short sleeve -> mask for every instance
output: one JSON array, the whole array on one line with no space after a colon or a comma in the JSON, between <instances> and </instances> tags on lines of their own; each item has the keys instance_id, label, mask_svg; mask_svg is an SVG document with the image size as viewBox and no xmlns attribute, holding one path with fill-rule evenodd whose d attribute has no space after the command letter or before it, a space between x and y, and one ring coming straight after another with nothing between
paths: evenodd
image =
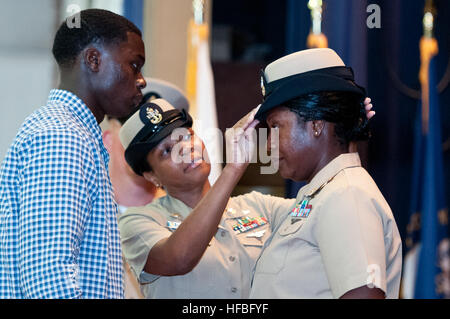
<instances>
[{"instance_id":1,"label":"short sleeve","mask_svg":"<svg viewBox=\"0 0 450 319\"><path fill-rule=\"evenodd\" d=\"M159 276L146 273L144 268L148 258L148 254L156 243L163 239L170 237L172 233L156 219L151 217L152 212L146 207L128 209L124 214L119 217L119 227L122 240L122 247L124 256L137 279L142 284L148 283L156 280Z\"/></svg>"},{"instance_id":2,"label":"short sleeve","mask_svg":"<svg viewBox=\"0 0 450 319\"><path fill-rule=\"evenodd\" d=\"M342 190L330 194L323 200L315 230L315 234L329 282L333 294L337 299L350 290L370 284L369 288L375 286L386 292L386 262L382 219L369 194L357 187L348 186Z\"/></svg>"}]
</instances>

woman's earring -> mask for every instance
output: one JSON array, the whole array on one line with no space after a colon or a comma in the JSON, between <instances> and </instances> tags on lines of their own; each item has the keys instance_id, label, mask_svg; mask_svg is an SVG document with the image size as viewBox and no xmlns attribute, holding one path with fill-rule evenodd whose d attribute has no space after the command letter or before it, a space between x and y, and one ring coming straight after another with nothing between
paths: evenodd
<instances>
[{"instance_id":1,"label":"woman's earring","mask_svg":"<svg viewBox=\"0 0 450 319\"><path fill-rule=\"evenodd\" d=\"M154 184L156 188L160 188L161 186L162 185L158 182L153 182L153 184Z\"/></svg>"},{"instance_id":2,"label":"woman's earring","mask_svg":"<svg viewBox=\"0 0 450 319\"><path fill-rule=\"evenodd\" d=\"M318 131L314 131L314 135L317 136L319 136L320 133Z\"/></svg>"}]
</instances>

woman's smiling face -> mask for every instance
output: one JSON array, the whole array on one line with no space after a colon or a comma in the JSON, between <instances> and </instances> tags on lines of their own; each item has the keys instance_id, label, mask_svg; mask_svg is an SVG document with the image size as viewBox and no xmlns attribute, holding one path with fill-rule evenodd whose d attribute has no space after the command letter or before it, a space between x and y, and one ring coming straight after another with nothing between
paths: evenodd
<instances>
[{"instance_id":1,"label":"woman's smiling face","mask_svg":"<svg viewBox=\"0 0 450 319\"><path fill-rule=\"evenodd\" d=\"M201 186L207 181L210 170L210 164L205 161L203 157L206 151L203 143L199 138L195 136L192 128L184 131L188 134L179 135L177 139L170 135L161 141L155 148L151 150L147 156L147 160L152 170L150 173L161 184L167 189L174 188L187 187L192 188Z\"/></svg>"}]
</instances>

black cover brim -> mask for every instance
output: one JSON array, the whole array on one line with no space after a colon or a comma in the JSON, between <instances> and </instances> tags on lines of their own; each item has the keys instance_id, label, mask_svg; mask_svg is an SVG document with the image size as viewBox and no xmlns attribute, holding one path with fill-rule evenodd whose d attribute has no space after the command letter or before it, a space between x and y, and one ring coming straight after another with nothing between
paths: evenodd
<instances>
[{"instance_id":1,"label":"black cover brim","mask_svg":"<svg viewBox=\"0 0 450 319\"><path fill-rule=\"evenodd\" d=\"M290 100L306 94L327 91L350 92L358 94L363 98L366 96L365 89L357 85L353 82L339 77L322 74L304 74L306 75L294 78L275 89L273 91L264 101L255 116L255 118L264 122L268 112L274 108Z\"/></svg>"},{"instance_id":2,"label":"black cover brim","mask_svg":"<svg viewBox=\"0 0 450 319\"><path fill-rule=\"evenodd\" d=\"M140 169L139 168L142 162L146 160L148 153L155 147L164 139L172 133L175 129L183 127L187 127L188 128L192 126L192 121L189 116L188 121L177 120L163 128L155 137L150 139L149 141L136 143L133 144L128 147L125 152L125 158L127 162L136 174L141 175Z\"/></svg>"}]
</instances>

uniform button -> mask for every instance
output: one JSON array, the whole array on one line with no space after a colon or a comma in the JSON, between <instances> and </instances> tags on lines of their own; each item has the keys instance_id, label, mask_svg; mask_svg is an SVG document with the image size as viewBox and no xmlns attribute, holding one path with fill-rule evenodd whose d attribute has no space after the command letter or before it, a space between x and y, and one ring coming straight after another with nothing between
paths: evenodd
<instances>
[{"instance_id":1,"label":"uniform button","mask_svg":"<svg viewBox=\"0 0 450 319\"><path fill-rule=\"evenodd\" d=\"M230 256L229 259L232 263L233 262L235 261L235 257L234 256Z\"/></svg>"},{"instance_id":2,"label":"uniform button","mask_svg":"<svg viewBox=\"0 0 450 319\"><path fill-rule=\"evenodd\" d=\"M234 293L238 292L237 291L237 289L238 288L235 287L231 288L231 292Z\"/></svg>"}]
</instances>

